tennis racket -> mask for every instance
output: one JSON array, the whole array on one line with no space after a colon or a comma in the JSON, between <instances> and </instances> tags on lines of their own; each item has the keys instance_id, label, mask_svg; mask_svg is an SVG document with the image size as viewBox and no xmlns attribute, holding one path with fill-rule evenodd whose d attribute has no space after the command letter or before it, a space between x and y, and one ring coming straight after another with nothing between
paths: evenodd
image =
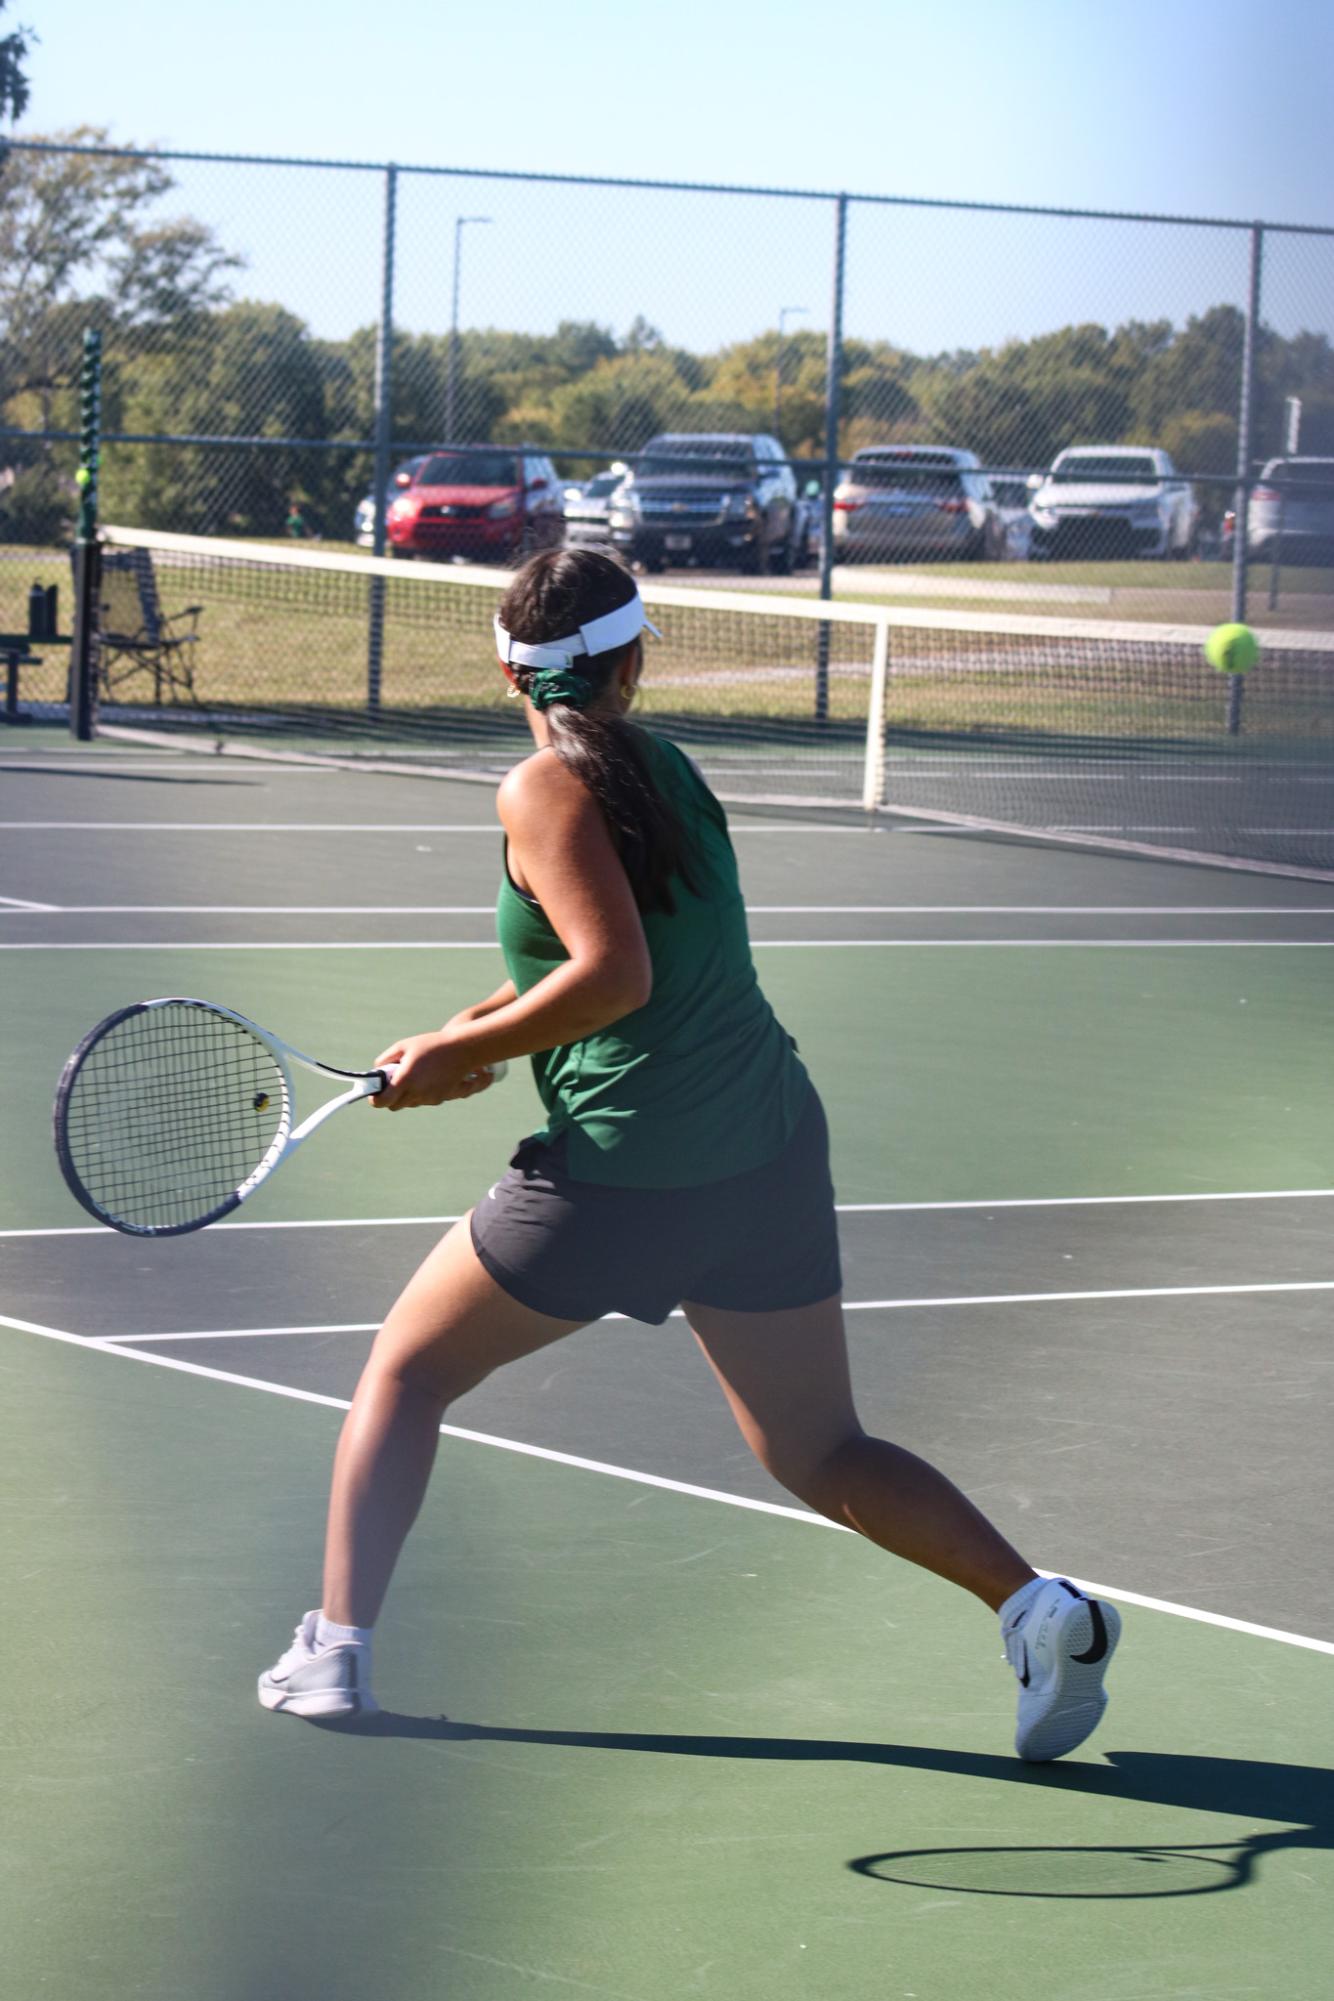
<instances>
[{"instance_id":1,"label":"tennis racket","mask_svg":"<svg viewBox=\"0 0 1334 2001\"><path fill-rule=\"evenodd\" d=\"M238 1208L307 1138L341 1108L386 1090L395 1073L392 1067L362 1072L344 1070L309 1057L230 1008L189 997L162 997L134 1003L105 1018L83 1038L64 1066L54 1105L55 1146L63 1176L74 1197L93 1217L119 1231L138 1236L172 1236L203 1228ZM290 1064L348 1084L294 1128ZM508 1067L499 1061L487 1068L497 1081Z\"/></svg>"}]
</instances>

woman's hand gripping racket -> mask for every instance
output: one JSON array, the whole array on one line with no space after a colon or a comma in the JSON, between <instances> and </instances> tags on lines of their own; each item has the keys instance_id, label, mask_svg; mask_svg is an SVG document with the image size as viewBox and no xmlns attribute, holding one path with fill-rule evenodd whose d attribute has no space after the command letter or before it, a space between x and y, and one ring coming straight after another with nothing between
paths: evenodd
<instances>
[{"instance_id":1,"label":"woman's hand gripping racket","mask_svg":"<svg viewBox=\"0 0 1334 2001\"><path fill-rule=\"evenodd\" d=\"M233 1010L197 999L164 996L125 1007L98 1023L71 1054L60 1079L54 1110L55 1145L64 1179L79 1203L98 1220L126 1234L168 1237L202 1228L235 1210L320 1126L342 1107L382 1093L394 1082L392 1065L359 1074L312 1059ZM349 1085L293 1128L292 1063ZM505 1075L506 1064L488 1065L491 1082Z\"/></svg>"}]
</instances>

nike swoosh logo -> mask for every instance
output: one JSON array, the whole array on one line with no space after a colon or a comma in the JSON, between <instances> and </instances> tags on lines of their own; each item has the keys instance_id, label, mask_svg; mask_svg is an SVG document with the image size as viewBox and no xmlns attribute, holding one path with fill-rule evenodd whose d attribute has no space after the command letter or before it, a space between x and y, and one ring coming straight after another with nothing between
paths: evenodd
<instances>
[{"instance_id":1,"label":"nike swoosh logo","mask_svg":"<svg viewBox=\"0 0 1334 2001\"><path fill-rule=\"evenodd\" d=\"M1029 1660L1026 1643L1020 1641L1023 1648L1023 1670L1018 1675L1019 1683L1026 1689L1030 1684L1030 1677Z\"/></svg>"},{"instance_id":2,"label":"nike swoosh logo","mask_svg":"<svg viewBox=\"0 0 1334 2001\"><path fill-rule=\"evenodd\" d=\"M1072 1654L1071 1659L1082 1664L1093 1664L1104 1658L1108 1649L1108 1641L1106 1627L1100 1606L1097 1601L1089 1599L1088 1603L1093 1625L1093 1637L1089 1649L1082 1653Z\"/></svg>"}]
</instances>

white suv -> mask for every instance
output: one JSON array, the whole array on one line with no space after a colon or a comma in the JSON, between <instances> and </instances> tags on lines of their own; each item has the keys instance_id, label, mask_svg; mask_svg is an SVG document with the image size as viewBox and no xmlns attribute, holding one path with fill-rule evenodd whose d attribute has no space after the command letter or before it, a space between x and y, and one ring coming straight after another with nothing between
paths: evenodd
<instances>
[{"instance_id":1,"label":"white suv","mask_svg":"<svg viewBox=\"0 0 1334 2001\"><path fill-rule=\"evenodd\" d=\"M1033 529L1030 554L1034 557L1189 557L1196 552L1200 512L1190 483L1178 474L1167 452L1152 447L1092 445L1070 447L1061 452L1031 502Z\"/></svg>"}]
</instances>

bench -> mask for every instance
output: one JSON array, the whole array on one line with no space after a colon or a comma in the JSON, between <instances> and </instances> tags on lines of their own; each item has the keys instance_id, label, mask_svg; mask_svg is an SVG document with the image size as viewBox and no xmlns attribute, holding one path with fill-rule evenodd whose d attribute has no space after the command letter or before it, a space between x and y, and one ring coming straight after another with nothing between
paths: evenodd
<instances>
[{"instance_id":1,"label":"bench","mask_svg":"<svg viewBox=\"0 0 1334 2001\"><path fill-rule=\"evenodd\" d=\"M55 586L44 587L36 582L28 595L28 625L25 633L0 633L0 660L4 662L5 678L4 704L0 712L0 720L11 725L29 720L19 707L19 670L21 666L41 664L42 656L31 649L37 644L68 643L68 636L58 633L58 592Z\"/></svg>"}]
</instances>

